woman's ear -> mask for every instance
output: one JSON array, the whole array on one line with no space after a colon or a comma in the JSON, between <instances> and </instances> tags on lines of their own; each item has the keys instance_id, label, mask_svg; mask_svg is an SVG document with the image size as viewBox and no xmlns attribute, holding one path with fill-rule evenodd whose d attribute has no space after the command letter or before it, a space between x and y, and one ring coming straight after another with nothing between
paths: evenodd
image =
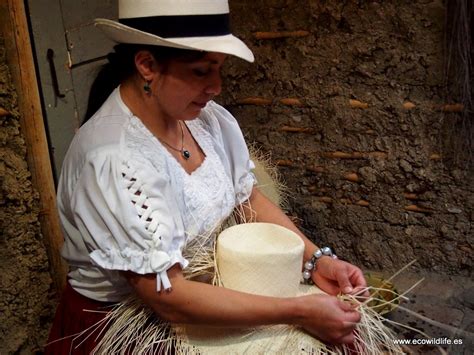
<instances>
[{"instance_id":1,"label":"woman's ear","mask_svg":"<svg viewBox=\"0 0 474 355\"><path fill-rule=\"evenodd\" d=\"M158 73L158 66L156 61L154 57L149 50L141 50L136 53L135 58L135 65L139 74L144 80L149 81L153 80L154 76Z\"/></svg>"}]
</instances>

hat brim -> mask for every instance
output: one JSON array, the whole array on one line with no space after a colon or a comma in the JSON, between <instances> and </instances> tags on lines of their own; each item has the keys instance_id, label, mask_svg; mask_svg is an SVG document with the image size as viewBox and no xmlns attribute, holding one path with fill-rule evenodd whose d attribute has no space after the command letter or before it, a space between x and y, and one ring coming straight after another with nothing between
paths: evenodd
<instances>
[{"instance_id":1,"label":"hat brim","mask_svg":"<svg viewBox=\"0 0 474 355\"><path fill-rule=\"evenodd\" d=\"M245 43L236 37L230 34L221 36L199 37L164 38L145 32L130 27L109 19L96 19L94 22L95 26L101 30L108 38L118 43L137 44L152 45L210 52L215 52L227 54L235 56L250 62L254 62L254 56L252 52Z\"/></svg>"},{"instance_id":2,"label":"hat brim","mask_svg":"<svg viewBox=\"0 0 474 355\"><path fill-rule=\"evenodd\" d=\"M183 326L171 326L177 337L176 348L179 353L205 354L209 355L216 354L283 354L304 353L315 354L332 352L322 341L315 338L296 326L286 325L277 325L243 329L239 328L226 328L208 327L189 325ZM313 294L324 294L324 292L315 286L300 285L297 296Z\"/></svg>"}]
</instances>

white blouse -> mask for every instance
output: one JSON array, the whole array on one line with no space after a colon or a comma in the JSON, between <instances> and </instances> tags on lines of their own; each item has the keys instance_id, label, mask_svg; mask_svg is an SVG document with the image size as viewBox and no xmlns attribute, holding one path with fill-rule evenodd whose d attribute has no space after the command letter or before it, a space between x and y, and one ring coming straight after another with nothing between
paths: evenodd
<instances>
[{"instance_id":1,"label":"white blouse","mask_svg":"<svg viewBox=\"0 0 474 355\"><path fill-rule=\"evenodd\" d=\"M232 212L235 206L249 198L255 181L250 169L254 167L240 129L234 117L222 107L214 102L210 101L195 120L185 122L206 157L196 170L189 175L174 157L132 113L123 102L118 87L110 96L98 112L76 134L65 158L58 187L58 207L65 238L62 255L70 264L69 281L75 290L87 297L101 301L118 301L130 294L130 287L118 270L128 270L140 274L156 273L158 289L171 287L166 271L177 262L184 269L189 262L182 256L182 251L188 241L200 234L209 233Z\"/></svg>"}]
</instances>

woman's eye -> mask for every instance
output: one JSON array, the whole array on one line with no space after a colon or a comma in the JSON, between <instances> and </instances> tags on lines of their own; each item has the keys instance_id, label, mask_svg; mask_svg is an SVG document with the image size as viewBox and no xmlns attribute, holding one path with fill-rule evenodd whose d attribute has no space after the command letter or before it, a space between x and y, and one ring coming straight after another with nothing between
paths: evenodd
<instances>
[{"instance_id":1,"label":"woman's eye","mask_svg":"<svg viewBox=\"0 0 474 355\"><path fill-rule=\"evenodd\" d=\"M192 70L194 71L193 72L196 76L200 76L201 77L206 75L210 72L209 71L206 67L206 69L196 68Z\"/></svg>"}]
</instances>

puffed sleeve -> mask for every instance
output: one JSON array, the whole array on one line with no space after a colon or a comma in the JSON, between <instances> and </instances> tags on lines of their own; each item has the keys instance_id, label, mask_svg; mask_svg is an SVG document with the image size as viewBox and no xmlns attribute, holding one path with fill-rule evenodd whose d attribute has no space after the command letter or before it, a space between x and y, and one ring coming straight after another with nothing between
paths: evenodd
<instances>
[{"instance_id":1,"label":"puffed sleeve","mask_svg":"<svg viewBox=\"0 0 474 355\"><path fill-rule=\"evenodd\" d=\"M140 274L157 274L157 292L162 286L166 289L171 287L166 271L177 262L184 268L187 264L181 252L185 242L183 224L172 199L166 198L169 187L167 174L157 171L155 167L112 151L102 151L88 156L76 186L71 203L75 221L86 242L92 261L100 267L105 269L130 271Z\"/></svg>"},{"instance_id":2,"label":"puffed sleeve","mask_svg":"<svg viewBox=\"0 0 474 355\"><path fill-rule=\"evenodd\" d=\"M256 182L255 176L252 172L255 166L249 155L249 151L238 123L232 114L223 107L212 101L210 101L207 105L201 116L204 123L214 139L214 146L233 182L236 199L236 204L240 204L250 197L252 189Z\"/></svg>"}]
</instances>

